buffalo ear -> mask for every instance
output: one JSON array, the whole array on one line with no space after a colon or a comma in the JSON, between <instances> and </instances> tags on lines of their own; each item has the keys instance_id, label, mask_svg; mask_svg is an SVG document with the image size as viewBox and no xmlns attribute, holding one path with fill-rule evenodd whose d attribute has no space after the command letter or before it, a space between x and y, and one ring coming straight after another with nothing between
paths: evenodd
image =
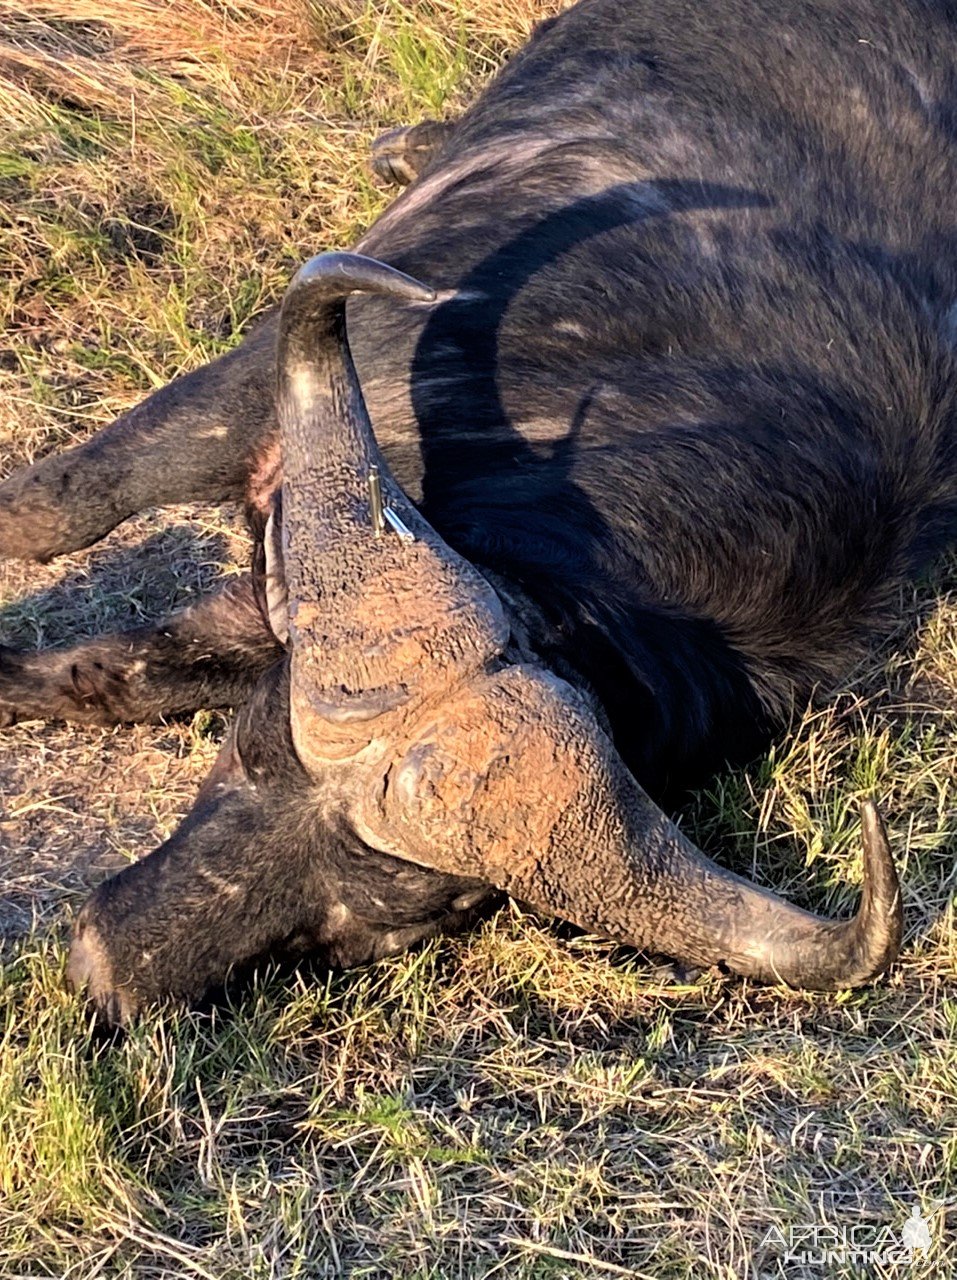
<instances>
[{"instance_id":1,"label":"buffalo ear","mask_svg":"<svg viewBox=\"0 0 957 1280\"><path fill-rule=\"evenodd\" d=\"M252 562L252 591L258 610L277 641L285 647L289 643L288 596L285 568L285 556L282 544L282 490L277 488L268 498L268 508L261 535L254 543ZM254 533L263 516L257 512L253 523Z\"/></svg>"},{"instance_id":2,"label":"buffalo ear","mask_svg":"<svg viewBox=\"0 0 957 1280\"><path fill-rule=\"evenodd\" d=\"M289 639L288 592L282 543L282 503L281 490L274 497L264 532L263 545L265 580L264 603L269 624L278 641L287 646Z\"/></svg>"}]
</instances>

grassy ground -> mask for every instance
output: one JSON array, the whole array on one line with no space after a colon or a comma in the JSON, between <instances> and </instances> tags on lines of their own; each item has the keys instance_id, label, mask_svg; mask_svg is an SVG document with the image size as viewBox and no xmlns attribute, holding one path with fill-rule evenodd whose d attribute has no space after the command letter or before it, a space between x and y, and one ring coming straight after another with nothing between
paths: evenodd
<instances>
[{"instance_id":1,"label":"grassy ground","mask_svg":"<svg viewBox=\"0 0 957 1280\"><path fill-rule=\"evenodd\" d=\"M806 716L786 745L749 770L724 777L685 816L697 838L729 863L823 911L850 909L859 872L856 798L876 792L888 816L906 887L906 959L880 987L834 997L758 989L709 976L678 986L644 960L510 910L475 934L327 983L266 977L233 1009L210 1015L153 1015L120 1047L93 1048L84 1011L62 989L64 923L102 872L146 852L176 824L215 752L223 721L207 712L168 727L97 732L30 723L0 738L0 1277L377 1277L774 1276L952 1274L956 1271L957 1099L957 934L954 923L957 732L957 562L902 601L896 637L827 709ZM349 243L387 201L365 164L370 140L383 126L454 111L552 5L548 0L271 0L0 0L0 472L85 435L165 380L227 349L310 251ZM92 552L43 569L0 564L0 641L42 645L156 613L242 561L245 540L232 513L194 508L143 515ZM914 1203L932 1212L933 1259L908 1267L786 1264L766 1232L810 1223L899 1229Z\"/></svg>"}]
</instances>

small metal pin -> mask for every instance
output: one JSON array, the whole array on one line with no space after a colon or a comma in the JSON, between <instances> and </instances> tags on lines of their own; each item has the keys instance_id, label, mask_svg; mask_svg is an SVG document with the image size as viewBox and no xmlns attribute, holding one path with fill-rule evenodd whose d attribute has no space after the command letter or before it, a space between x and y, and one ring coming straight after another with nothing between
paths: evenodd
<instances>
[{"instance_id":1,"label":"small metal pin","mask_svg":"<svg viewBox=\"0 0 957 1280\"><path fill-rule=\"evenodd\" d=\"M368 477L368 484L371 516L374 535L379 538L385 533L386 527L380 476L378 466L373 466L370 470Z\"/></svg>"},{"instance_id":2,"label":"small metal pin","mask_svg":"<svg viewBox=\"0 0 957 1280\"><path fill-rule=\"evenodd\" d=\"M415 542L415 536L393 509L384 505L381 484L380 472L377 466L371 466L368 477L368 484L371 516L374 535L379 538L386 532L387 524L405 544Z\"/></svg>"}]
</instances>

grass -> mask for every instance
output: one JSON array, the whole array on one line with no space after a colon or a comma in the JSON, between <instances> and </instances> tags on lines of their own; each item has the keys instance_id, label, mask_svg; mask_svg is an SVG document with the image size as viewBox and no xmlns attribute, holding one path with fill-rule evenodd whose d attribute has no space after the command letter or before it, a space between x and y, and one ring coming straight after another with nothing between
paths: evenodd
<instances>
[{"instance_id":1,"label":"grass","mask_svg":"<svg viewBox=\"0 0 957 1280\"><path fill-rule=\"evenodd\" d=\"M116 1047L92 1042L86 1012L62 988L65 924L95 880L162 840L182 814L215 753L223 721L206 711L189 723L103 732L24 724L0 738L0 1280L30 1277L407 1277L413 1280L491 1277L943 1275L957 1271L957 934L954 921L957 730L957 561L901 600L899 632L826 708L809 712L765 761L719 779L684 815L698 841L737 868L822 911L849 910L860 874L856 800L875 792L888 816L905 883L908 930L904 960L885 984L833 997L760 989L707 974L683 982L639 957L510 909L472 935L330 981L265 974L235 1006L212 1014L154 1013ZM350 243L387 202L365 161L374 133L393 124L456 111L551 5L548 0L270 0L0 0L0 470L82 438L154 387L226 350L279 294L293 267L312 250ZM233 512L193 508L141 515L93 551L44 568L0 564L0 632L5 643L46 644L157 613L243 561L246 541ZM931 1213L935 1254L912 1267L786 1264L766 1233L812 1223L899 1229L915 1202Z\"/></svg>"}]
</instances>

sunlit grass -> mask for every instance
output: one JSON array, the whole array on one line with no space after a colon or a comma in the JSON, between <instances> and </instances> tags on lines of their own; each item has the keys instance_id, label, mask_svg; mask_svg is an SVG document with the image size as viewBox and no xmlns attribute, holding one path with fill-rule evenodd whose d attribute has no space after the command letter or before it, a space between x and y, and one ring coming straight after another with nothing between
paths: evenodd
<instances>
[{"instance_id":1,"label":"sunlit grass","mask_svg":"<svg viewBox=\"0 0 957 1280\"><path fill-rule=\"evenodd\" d=\"M0 1277L416 1277L738 1277L782 1274L759 1247L768 1227L817 1222L902 1224L911 1206L957 1200L957 933L954 922L957 749L957 571L951 561L900 608L911 624L828 708L809 712L765 761L717 780L682 819L715 856L817 910L850 912L860 880L858 800L873 793L885 809L906 886L906 958L886 984L837 996L796 995L672 970L509 909L474 933L334 980L262 974L252 990L212 1013L154 1012L122 1043L99 1044L62 982L64 922L99 875L150 849L174 827L214 756L223 721L205 712L188 724L94 732L25 724L0 737ZM0 8L0 471L82 438L153 388L230 348L278 297L296 264L313 251L352 242L389 200L368 171L368 145L381 127L455 112L553 4L546 0L312 0L170 0L23 0ZM44 568L0 565L0 640L39 646L149 615L196 592L245 554L233 514L196 509L146 514L91 552ZM957 1222L937 1209L934 1269L914 1274L949 1275L957 1259Z\"/></svg>"}]
</instances>

